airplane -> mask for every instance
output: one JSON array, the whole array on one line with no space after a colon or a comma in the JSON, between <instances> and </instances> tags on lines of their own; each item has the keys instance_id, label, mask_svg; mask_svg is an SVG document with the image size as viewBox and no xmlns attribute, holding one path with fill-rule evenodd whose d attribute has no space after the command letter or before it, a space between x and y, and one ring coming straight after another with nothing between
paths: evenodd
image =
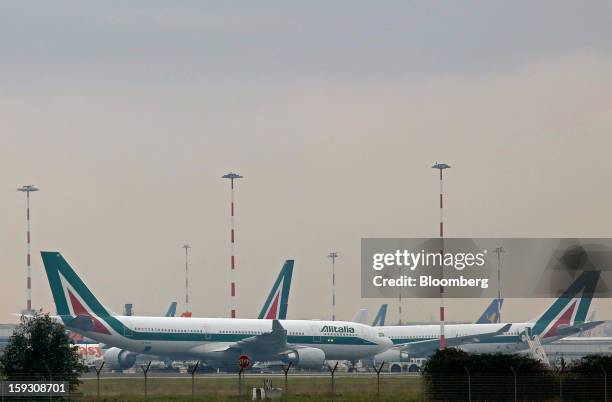
<instances>
[{"instance_id":1,"label":"airplane","mask_svg":"<svg viewBox=\"0 0 612 402\"><path fill-rule=\"evenodd\" d=\"M446 343L447 347L458 347L469 352L486 353L513 353L530 348L526 339L537 336L542 343L548 343L599 326L603 321L585 322L586 317L599 276L598 271L586 271L579 275L563 294L536 320L531 322L482 324L450 324L445 326ZM375 357L375 361L403 361L409 357L424 357L433 353L439 346L440 325L427 325L395 326L376 327L392 340L396 346L380 355ZM578 295L584 290L583 296Z\"/></svg>"},{"instance_id":2,"label":"airplane","mask_svg":"<svg viewBox=\"0 0 612 402\"><path fill-rule=\"evenodd\" d=\"M41 255L58 314L54 318L60 321L68 328L107 345L135 353L165 356L175 359L200 359L208 361L237 362L239 356L244 355L255 361L282 361L300 368L321 368L326 360L353 360L372 357L384 351L393 345L391 340L371 326L343 321L256 319L199 318L127 316L120 316L108 309L98 300L58 251L42 251ZM117 361L121 364L121 356L117 355Z\"/></svg>"},{"instance_id":3,"label":"airplane","mask_svg":"<svg viewBox=\"0 0 612 402\"><path fill-rule=\"evenodd\" d=\"M289 293L291 284L293 268L293 261L287 260L283 266L263 306L258 318L261 319L286 319ZM104 353L104 360L109 368L116 370L123 370L131 368L135 363L138 354L133 352L114 347L110 347ZM172 302L165 316L166 317L174 317L176 313L177 302Z\"/></svg>"}]
</instances>

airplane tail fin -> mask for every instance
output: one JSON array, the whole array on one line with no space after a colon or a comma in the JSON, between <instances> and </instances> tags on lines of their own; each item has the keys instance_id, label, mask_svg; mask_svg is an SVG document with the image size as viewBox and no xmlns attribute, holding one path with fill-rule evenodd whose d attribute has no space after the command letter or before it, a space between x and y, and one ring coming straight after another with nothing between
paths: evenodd
<instances>
[{"instance_id":1,"label":"airplane tail fin","mask_svg":"<svg viewBox=\"0 0 612 402\"><path fill-rule=\"evenodd\" d=\"M382 304L376 315L372 324L372 326L384 326L385 324L386 315L388 306L388 304Z\"/></svg>"},{"instance_id":2,"label":"airplane tail fin","mask_svg":"<svg viewBox=\"0 0 612 402\"><path fill-rule=\"evenodd\" d=\"M477 324L492 323L500 323L500 311L503 305L504 299L493 299L492 301L475 323Z\"/></svg>"},{"instance_id":3,"label":"airplane tail fin","mask_svg":"<svg viewBox=\"0 0 612 402\"><path fill-rule=\"evenodd\" d=\"M175 300L173 303L172 301L165 315L165 317L175 317L177 307L177 303Z\"/></svg>"},{"instance_id":4,"label":"airplane tail fin","mask_svg":"<svg viewBox=\"0 0 612 402\"><path fill-rule=\"evenodd\" d=\"M275 319L282 320L286 319L288 306L288 301L290 290L294 264L294 260L286 260L266 300L258 317L260 319Z\"/></svg>"},{"instance_id":5,"label":"airplane tail fin","mask_svg":"<svg viewBox=\"0 0 612 402\"><path fill-rule=\"evenodd\" d=\"M533 333L545 337L553 336L557 335L557 330L564 327L578 325L582 324L586 321L588 312L596 286L600 276L600 271L585 271L580 274L562 295L537 319L533 328Z\"/></svg>"},{"instance_id":6,"label":"airplane tail fin","mask_svg":"<svg viewBox=\"0 0 612 402\"><path fill-rule=\"evenodd\" d=\"M363 324L367 324L367 320L368 310L366 309L359 309L353 316L351 319L351 322Z\"/></svg>"},{"instance_id":7,"label":"airplane tail fin","mask_svg":"<svg viewBox=\"0 0 612 402\"><path fill-rule=\"evenodd\" d=\"M72 326L89 326L91 330L98 332L110 333L104 322L117 315L106 307L98 300L59 252L49 252L43 251L41 254L46 273L48 278L57 312L66 325L73 324Z\"/></svg>"}]
</instances>

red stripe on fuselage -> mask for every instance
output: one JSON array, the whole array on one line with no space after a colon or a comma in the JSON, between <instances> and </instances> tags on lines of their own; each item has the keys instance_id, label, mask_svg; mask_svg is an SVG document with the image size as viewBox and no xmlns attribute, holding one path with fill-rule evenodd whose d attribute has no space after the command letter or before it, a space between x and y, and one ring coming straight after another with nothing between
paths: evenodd
<instances>
[{"instance_id":1,"label":"red stripe on fuselage","mask_svg":"<svg viewBox=\"0 0 612 402\"><path fill-rule=\"evenodd\" d=\"M89 313L89 312L79 301L72 293L69 289L68 293L74 314L78 316L79 315L89 316L92 320L93 324L93 331L95 332L104 333L110 335L110 333L103 324Z\"/></svg>"}]
</instances>

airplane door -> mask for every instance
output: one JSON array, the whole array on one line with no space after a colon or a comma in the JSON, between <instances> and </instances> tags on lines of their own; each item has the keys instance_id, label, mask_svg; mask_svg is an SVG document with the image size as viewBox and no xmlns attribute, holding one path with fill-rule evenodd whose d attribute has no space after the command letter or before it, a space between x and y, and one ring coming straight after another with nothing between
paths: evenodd
<instances>
[{"instance_id":1,"label":"airplane door","mask_svg":"<svg viewBox=\"0 0 612 402\"><path fill-rule=\"evenodd\" d=\"M315 343L321 343L321 339L319 326L315 325L311 325L311 330L313 335L312 338L312 342Z\"/></svg>"},{"instance_id":2,"label":"airplane door","mask_svg":"<svg viewBox=\"0 0 612 402\"><path fill-rule=\"evenodd\" d=\"M131 321L129 320L124 320L123 323L124 332L124 336L128 337L132 337L133 335L133 331L131 328Z\"/></svg>"},{"instance_id":3,"label":"airplane door","mask_svg":"<svg viewBox=\"0 0 612 402\"><path fill-rule=\"evenodd\" d=\"M203 327L204 339L206 341L210 341L212 338L211 334L209 329L205 327Z\"/></svg>"}]
</instances>

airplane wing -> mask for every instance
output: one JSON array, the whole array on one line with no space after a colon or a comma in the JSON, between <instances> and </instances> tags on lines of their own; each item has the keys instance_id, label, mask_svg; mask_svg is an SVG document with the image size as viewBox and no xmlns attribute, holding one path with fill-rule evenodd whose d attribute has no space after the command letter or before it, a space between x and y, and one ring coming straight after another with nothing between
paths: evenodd
<instances>
[{"instance_id":1,"label":"airplane wing","mask_svg":"<svg viewBox=\"0 0 612 402\"><path fill-rule=\"evenodd\" d=\"M496 336L501 335L509 330L512 324L506 324L498 330L493 332L447 338L446 339L446 347L456 347L470 343L478 343L486 339ZM439 339L429 339L420 341L413 342L395 345L394 347L406 352L410 355L416 355L416 356L429 354L439 348Z\"/></svg>"},{"instance_id":2,"label":"airplane wing","mask_svg":"<svg viewBox=\"0 0 612 402\"><path fill-rule=\"evenodd\" d=\"M558 335L563 336L569 336L575 334L592 329L606 322L604 321L591 321L580 324L571 326L562 326L558 327L556 331Z\"/></svg>"},{"instance_id":3,"label":"airplane wing","mask_svg":"<svg viewBox=\"0 0 612 402\"><path fill-rule=\"evenodd\" d=\"M287 332L280 323L279 320L273 320L271 332L268 332L243 339L221 349L213 350L214 352L233 351L243 353L255 352L258 354L276 354L284 352L288 349L287 340Z\"/></svg>"}]
</instances>

